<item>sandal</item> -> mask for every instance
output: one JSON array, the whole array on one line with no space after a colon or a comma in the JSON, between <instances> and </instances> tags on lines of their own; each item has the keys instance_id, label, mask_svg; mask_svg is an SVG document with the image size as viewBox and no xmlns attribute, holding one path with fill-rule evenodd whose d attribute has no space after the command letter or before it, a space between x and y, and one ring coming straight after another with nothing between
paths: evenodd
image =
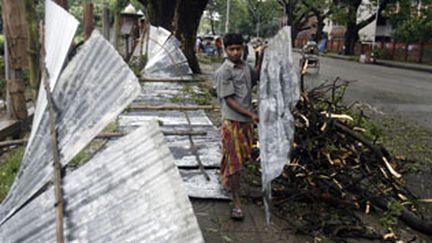
<instances>
[{"instance_id":1,"label":"sandal","mask_svg":"<svg viewBox=\"0 0 432 243\"><path fill-rule=\"evenodd\" d=\"M244 217L242 210L239 208L233 208L231 212L231 218L235 220L242 220Z\"/></svg>"}]
</instances>

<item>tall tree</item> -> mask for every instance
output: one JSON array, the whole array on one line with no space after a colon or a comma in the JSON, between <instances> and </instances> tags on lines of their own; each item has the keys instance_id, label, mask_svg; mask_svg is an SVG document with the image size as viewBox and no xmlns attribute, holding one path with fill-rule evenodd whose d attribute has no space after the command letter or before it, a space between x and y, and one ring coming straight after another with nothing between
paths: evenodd
<instances>
[{"instance_id":1,"label":"tall tree","mask_svg":"<svg viewBox=\"0 0 432 243\"><path fill-rule=\"evenodd\" d=\"M173 24L173 19L175 14L176 6L178 0L141 0L138 2L140 2L145 6L147 6L149 17L151 23L156 26L160 26L170 31L172 30Z\"/></svg>"},{"instance_id":2,"label":"tall tree","mask_svg":"<svg viewBox=\"0 0 432 243\"><path fill-rule=\"evenodd\" d=\"M251 0L247 0L247 4L249 13L248 16L244 16L243 18L249 17L248 22L253 24L255 28L255 34L258 36L262 36L266 37L274 35L277 31L278 24L275 20L280 11L278 3L274 1Z\"/></svg>"},{"instance_id":3,"label":"tall tree","mask_svg":"<svg viewBox=\"0 0 432 243\"><path fill-rule=\"evenodd\" d=\"M40 56L39 31L37 18L36 11L36 3L32 0L25 0L26 17L28 28L28 53L29 75L29 81L32 91L32 97L34 102L36 102L38 93L40 73L40 60L39 62Z\"/></svg>"},{"instance_id":4,"label":"tall tree","mask_svg":"<svg viewBox=\"0 0 432 243\"><path fill-rule=\"evenodd\" d=\"M310 17L313 16L310 11L311 10L307 8L302 4L302 0L278 0L278 3L284 8L284 12L287 17L287 24L292 27L291 28L291 32L292 40L295 40L299 32L308 28L309 27L305 27L308 22Z\"/></svg>"},{"instance_id":5,"label":"tall tree","mask_svg":"<svg viewBox=\"0 0 432 243\"><path fill-rule=\"evenodd\" d=\"M359 40L359 36L358 32L363 28L372 22L376 19L376 11L382 11L391 0L380 0L380 5L378 6L378 10L371 11L370 15L366 19L359 21L358 18L358 14L359 8L362 4L363 0L341 0L341 3L345 10L346 15L345 18L346 28L344 44L345 49L344 54L347 55L354 55L355 47L355 43ZM370 2L375 5L375 9L377 9L377 2L376 0Z\"/></svg>"},{"instance_id":6,"label":"tall tree","mask_svg":"<svg viewBox=\"0 0 432 243\"><path fill-rule=\"evenodd\" d=\"M323 30L325 26L325 24L324 20L328 18L333 12L338 5L339 1L337 0L303 0L302 2L311 12L316 18L317 20L317 27L315 35L315 41L318 42L322 39L323 35Z\"/></svg>"},{"instance_id":7,"label":"tall tree","mask_svg":"<svg viewBox=\"0 0 432 243\"><path fill-rule=\"evenodd\" d=\"M194 50L197 31L202 15L209 0L140 0L140 3L146 6L150 13L150 22L154 25L159 25L173 32L181 43L181 48L187 59L190 67L194 73L200 73L200 68Z\"/></svg>"},{"instance_id":8,"label":"tall tree","mask_svg":"<svg viewBox=\"0 0 432 243\"><path fill-rule=\"evenodd\" d=\"M188 60L189 65L194 73L201 73L200 68L195 53L195 42L197 34L198 27L204 10L207 4L208 0L177 0L173 24L173 31L175 35L180 41L182 50Z\"/></svg>"},{"instance_id":9,"label":"tall tree","mask_svg":"<svg viewBox=\"0 0 432 243\"><path fill-rule=\"evenodd\" d=\"M28 57L27 53L28 47L28 29L25 12L25 4L23 1L9 0L3 0L2 13L4 27L4 31L6 39L6 48L7 48L5 57L6 66L10 68L6 72L6 86L7 106L8 116L13 119L23 120L27 118L27 112L25 94L25 86L21 76L22 76L22 69L28 67Z\"/></svg>"},{"instance_id":10,"label":"tall tree","mask_svg":"<svg viewBox=\"0 0 432 243\"><path fill-rule=\"evenodd\" d=\"M59 5L63 7L64 9L68 10L68 0L54 0L54 2L55 2Z\"/></svg>"}]
</instances>

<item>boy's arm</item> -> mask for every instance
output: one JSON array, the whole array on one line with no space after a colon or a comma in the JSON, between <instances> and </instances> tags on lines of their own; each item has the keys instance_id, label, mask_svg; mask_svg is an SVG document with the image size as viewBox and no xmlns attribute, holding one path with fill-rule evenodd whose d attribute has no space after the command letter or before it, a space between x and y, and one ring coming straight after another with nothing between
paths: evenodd
<instances>
[{"instance_id":1,"label":"boy's arm","mask_svg":"<svg viewBox=\"0 0 432 243\"><path fill-rule=\"evenodd\" d=\"M256 124L259 122L259 118L258 117L255 113L248 110L241 106L233 97L234 96L227 96L229 97L225 97L226 104L232 109L237 112L252 119L252 121L255 125Z\"/></svg>"}]
</instances>

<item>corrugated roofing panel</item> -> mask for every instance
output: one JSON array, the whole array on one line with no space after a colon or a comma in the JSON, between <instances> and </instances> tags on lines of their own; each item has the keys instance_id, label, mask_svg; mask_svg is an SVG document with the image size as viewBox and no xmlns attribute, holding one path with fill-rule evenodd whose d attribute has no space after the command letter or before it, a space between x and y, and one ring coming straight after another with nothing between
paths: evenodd
<instances>
[{"instance_id":1,"label":"corrugated roofing panel","mask_svg":"<svg viewBox=\"0 0 432 243\"><path fill-rule=\"evenodd\" d=\"M98 32L94 32L91 37L69 64L63 72L53 92L53 97L57 112L57 128L61 162L64 166L97 135L107 125L124 110L129 103L137 96L140 88L136 77L116 51ZM45 108L39 127L32 128L37 131L32 142L28 146L15 181L10 192L0 207L0 218L2 222L19 208L52 178L52 156L50 138L48 127L48 114Z\"/></svg>"},{"instance_id":2,"label":"corrugated roofing panel","mask_svg":"<svg viewBox=\"0 0 432 243\"><path fill-rule=\"evenodd\" d=\"M191 79L192 72L189 66L186 58L180 48L180 42L168 31L161 27L150 26L148 33L148 36L143 37L145 41L139 41L143 45L137 49L144 52L140 53L135 52L134 55L138 55L147 54L147 64L141 72L144 78L151 79Z\"/></svg>"},{"instance_id":3,"label":"corrugated roofing panel","mask_svg":"<svg viewBox=\"0 0 432 243\"><path fill-rule=\"evenodd\" d=\"M79 23L76 19L63 8L50 0L46 0L45 7L44 45L45 49L45 64L47 71L49 84L50 82L51 91L53 91L56 84L62 68L64 64L66 57ZM41 82L38 93L38 97L32 127L34 128L38 127L44 112L47 106L46 94L43 82ZM33 128L28 142L31 143L37 130Z\"/></svg>"},{"instance_id":4,"label":"corrugated roofing panel","mask_svg":"<svg viewBox=\"0 0 432 243\"><path fill-rule=\"evenodd\" d=\"M225 199L231 199L231 193L230 193L223 189L222 185L219 181L220 176L219 174L219 170L216 169L206 170L206 171L210 178L210 181L207 181L203 174L198 170L180 170L188 195L193 198L199 198L206 199L204 198Z\"/></svg>"},{"instance_id":5,"label":"corrugated roofing panel","mask_svg":"<svg viewBox=\"0 0 432 243\"><path fill-rule=\"evenodd\" d=\"M65 237L67 242L89 242L93 243L118 242L204 242L178 171L174 164L173 159L156 124L152 123L138 129L131 134L116 141L86 164L65 177L64 181L65 215ZM51 188L34 200L4 225L0 229L0 241L5 243L14 242L55 242L54 203L54 192Z\"/></svg>"},{"instance_id":6,"label":"corrugated roofing panel","mask_svg":"<svg viewBox=\"0 0 432 243\"><path fill-rule=\"evenodd\" d=\"M147 111L131 112L125 115L119 116L119 126L140 126L145 123L149 121L160 121L162 125L168 125L166 126L175 125L188 125L188 121L183 111L165 110L167 111ZM184 111L188 113L190 119L191 125L201 125L199 126L208 125L212 125L211 121L210 121L203 110L198 110L194 111Z\"/></svg>"},{"instance_id":7,"label":"corrugated roofing panel","mask_svg":"<svg viewBox=\"0 0 432 243\"><path fill-rule=\"evenodd\" d=\"M300 95L298 81L292 57L290 27L285 27L271 40L265 52L260 79L259 90L259 114L260 122L258 127L259 132L260 150L263 186L268 193L270 193L271 180L280 175L284 166L288 162L288 158L294 133L294 119L291 112L298 100Z\"/></svg>"}]
</instances>

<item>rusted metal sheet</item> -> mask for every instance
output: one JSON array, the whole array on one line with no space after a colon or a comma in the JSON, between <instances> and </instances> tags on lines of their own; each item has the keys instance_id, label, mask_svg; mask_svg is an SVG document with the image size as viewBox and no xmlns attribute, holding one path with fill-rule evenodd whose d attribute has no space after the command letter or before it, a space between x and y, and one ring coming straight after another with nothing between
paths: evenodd
<instances>
[{"instance_id":1,"label":"rusted metal sheet","mask_svg":"<svg viewBox=\"0 0 432 243\"><path fill-rule=\"evenodd\" d=\"M57 128L60 151L60 158L62 165L66 164L112 121L116 118L139 93L139 85L138 80L121 57L115 50L97 31L91 37L63 71L53 92L53 97L57 112ZM39 125L33 128L35 132L33 140L29 142L19 171L10 192L3 202L0 208L0 218L2 224L45 185L49 182L52 175L52 158L50 138L48 130L48 112L44 108Z\"/></svg>"},{"instance_id":2,"label":"rusted metal sheet","mask_svg":"<svg viewBox=\"0 0 432 243\"><path fill-rule=\"evenodd\" d=\"M89 162L66 176L63 187L65 202L65 237L68 242L184 242L203 242L203 238L189 201L178 170L175 166L162 134L156 123L150 123L139 128L130 134L110 144L108 148L98 154ZM20 211L0 228L0 242L55 242L54 195L52 187Z\"/></svg>"},{"instance_id":3,"label":"rusted metal sheet","mask_svg":"<svg viewBox=\"0 0 432 243\"><path fill-rule=\"evenodd\" d=\"M2 15L4 24L4 28L5 36L7 39L7 45L10 63L11 67L15 69L24 68L28 67L28 58L27 53L28 47L27 24L25 16L25 8L24 1L8 0L3 0L2 9Z\"/></svg>"},{"instance_id":4,"label":"rusted metal sheet","mask_svg":"<svg viewBox=\"0 0 432 243\"><path fill-rule=\"evenodd\" d=\"M284 27L270 42L265 52L260 79L259 90L259 114L260 122L258 128L259 134L263 189L267 196L266 205L271 197L271 181L275 178L280 175L284 166L288 162L288 158L294 133L294 120L291 111L295 106L300 96L298 81L292 58L290 27Z\"/></svg>"}]
</instances>

